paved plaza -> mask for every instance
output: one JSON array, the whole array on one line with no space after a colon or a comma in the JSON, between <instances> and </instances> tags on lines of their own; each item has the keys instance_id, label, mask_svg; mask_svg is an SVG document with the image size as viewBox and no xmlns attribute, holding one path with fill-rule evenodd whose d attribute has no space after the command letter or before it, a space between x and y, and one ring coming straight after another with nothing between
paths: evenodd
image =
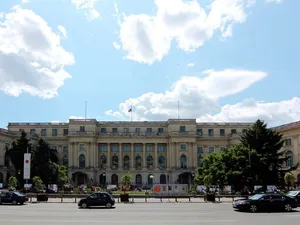
<instances>
[{"instance_id":1,"label":"paved plaza","mask_svg":"<svg viewBox=\"0 0 300 225\"><path fill-rule=\"evenodd\" d=\"M21 206L0 205L0 224L7 225L54 225L74 225L78 224L87 225L93 224L126 225L134 224L145 225L160 225L183 224L194 225L198 224L223 225L229 225L233 224L240 225L263 225L270 224L274 225L291 224L298 224L300 219L300 211L288 213L258 213L256 214L235 212L232 208L231 204L221 203L149 203L143 204L139 203L127 204L117 204L115 209L96 208L94 209L78 209L77 205L73 203L66 204L54 203L38 203Z\"/></svg>"}]
</instances>

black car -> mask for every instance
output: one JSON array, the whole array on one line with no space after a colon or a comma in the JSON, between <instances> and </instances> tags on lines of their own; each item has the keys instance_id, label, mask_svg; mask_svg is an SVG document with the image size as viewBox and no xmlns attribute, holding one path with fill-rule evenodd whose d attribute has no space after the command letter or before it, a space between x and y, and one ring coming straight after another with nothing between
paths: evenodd
<instances>
[{"instance_id":1,"label":"black car","mask_svg":"<svg viewBox=\"0 0 300 225\"><path fill-rule=\"evenodd\" d=\"M19 204L23 204L28 201L28 200L27 196L18 192L14 191L12 192L8 192L0 193L0 204L6 203L10 203L15 205L19 203Z\"/></svg>"},{"instance_id":2,"label":"black car","mask_svg":"<svg viewBox=\"0 0 300 225\"><path fill-rule=\"evenodd\" d=\"M264 194L257 194L252 196L247 199L243 199L237 200L233 202L233 208L237 209L240 211L251 211L249 212L266 211L270 212L273 211L285 211L289 212L293 210L293 208L297 208L297 202L295 199L288 196L277 193L268 193Z\"/></svg>"},{"instance_id":3,"label":"black car","mask_svg":"<svg viewBox=\"0 0 300 225\"><path fill-rule=\"evenodd\" d=\"M287 193L287 197L288 196L292 198L295 198L297 200L298 204L299 207L300 205L300 191L298 190L293 190L295 191L290 191Z\"/></svg>"},{"instance_id":4,"label":"black car","mask_svg":"<svg viewBox=\"0 0 300 225\"><path fill-rule=\"evenodd\" d=\"M78 204L79 207L82 208L86 208L96 206L105 206L106 208L110 208L114 206L115 205L115 201L113 197L108 193L104 192L100 192L102 193L94 193L85 198L81 199Z\"/></svg>"}]
</instances>

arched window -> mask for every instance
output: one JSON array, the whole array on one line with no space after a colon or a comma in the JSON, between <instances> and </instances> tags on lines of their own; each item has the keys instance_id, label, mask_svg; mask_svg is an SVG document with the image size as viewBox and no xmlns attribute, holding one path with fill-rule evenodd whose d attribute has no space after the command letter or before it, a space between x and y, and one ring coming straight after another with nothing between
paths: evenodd
<instances>
[{"instance_id":1,"label":"arched window","mask_svg":"<svg viewBox=\"0 0 300 225\"><path fill-rule=\"evenodd\" d=\"M129 169L130 167L130 158L127 154L125 157L124 155L123 163L124 169Z\"/></svg>"},{"instance_id":2,"label":"arched window","mask_svg":"<svg viewBox=\"0 0 300 225\"><path fill-rule=\"evenodd\" d=\"M166 175L165 174L161 174L160 177L160 184L166 184L167 183L166 180L167 182Z\"/></svg>"},{"instance_id":3,"label":"arched window","mask_svg":"<svg viewBox=\"0 0 300 225\"><path fill-rule=\"evenodd\" d=\"M291 151L287 151L286 156L287 158L287 162L286 163L287 167L292 167L294 163L293 162L293 152Z\"/></svg>"},{"instance_id":4,"label":"arched window","mask_svg":"<svg viewBox=\"0 0 300 225\"><path fill-rule=\"evenodd\" d=\"M149 169L153 169L153 158L150 154L147 158L147 168Z\"/></svg>"},{"instance_id":5,"label":"arched window","mask_svg":"<svg viewBox=\"0 0 300 225\"><path fill-rule=\"evenodd\" d=\"M165 157L163 156L159 156L158 161L158 167L161 169L165 169L166 168Z\"/></svg>"},{"instance_id":6,"label":"arched window","mask_svg":"<svg viewBox=\"0 0 300 225\"><path fill-rule=\"evenodd\" d=\"M142 175L141 174L137 174L136 177L136 185L142 185Z\"/></svg>"},{"instance_id":7,"label":"arched window","mask_svg":"<svg viewBox=\"0 0 300 225\"><path fill-rule=\"evenodd\" d=\"M118 185L118 175L114 174L113 174L111 178L111 184L116 185Z\"/></svg>"},{"instance_id":8,"label":"arched window","mask_svg":"<svg viewBox=\"0 0 300 225\"><path fill-rule=\"evenodd\" d=\"M99 164L101 169L105 169L107 164L107 159L105 155L101 155L99 160Z\"/></svg>"},{"instance_id":9,"label":"arched window","mask_svg":"<svg viewBox=\"0 0 300 225\"><path fill-rule=\"evenodd\" d=\"M81 168L85 168L85 156L84 155L80 155L79 158L79 167Z\"/></svg>"},{"instance_id":10,"label":"arched window","mask_svg":"<svg viewBox=\"0 0 300 225\"><path fill-rule=\"evenodd\" d=\"M142 167L142 160L141 155L140 157L139 155L135 157L135 168L137 169L141 169Z\"/></svg>"},{"instance_id":11,"label":"arched window","mask_svg":"<svg viewBox=\"0 0 300 225\"><path fill-rule=\"evenodd\" d=\"M181 154L180 161L180 168L185 169L187 168L187 157L183 154L182 156Z\"/></svg>"},{"instance_id":12,"label":"arched window","mask_svg":"<svg viewBox=\"0 0 300 225\"><path fill-rule=\"evenodd\" d=\"M68 156L66 155L64 155L63 160L63 164L64 166L68 166Z\"/></svg>"},{"instance_id":13,"label":"arched window","mask_svg":"<svg viewBox=\"0 0 300 225\"><path fill-rule=\"evenodd\" d=\"M200 167L202 163L202 157L200 154L197 158L197 167Z\"/></svg>"},{"instance_id":14,"label":"arched window","mask_svg":"<svg viewBox=\"0 0 300 225\"><path fill-rule=\"evenodd\" d=\"M113 169L117 169L118 167L118 165L119 161L118 156L114 155L112 158L112 167Z\"/></svg>"}]
</instances>

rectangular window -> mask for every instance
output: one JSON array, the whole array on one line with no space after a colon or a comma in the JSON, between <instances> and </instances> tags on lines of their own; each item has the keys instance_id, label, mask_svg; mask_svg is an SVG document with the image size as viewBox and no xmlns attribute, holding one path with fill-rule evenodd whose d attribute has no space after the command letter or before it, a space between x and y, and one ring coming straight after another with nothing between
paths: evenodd
<instances>
[{"instance_id":1,"label":"rectangular window","mask_svg":"<svg viewBox=\"0 0 300 225\"><path fill-rule=\"evenodd\" d=\"M164 152L165 150L165 146L163 145L158 145L158 152Z\"/></svg>"},{"instance_id":2,"label":"rectangular window","mask_svg":"<svg viewBox=\"0 0 300 225\"><path fill-rule=\"evenodd\" d=\"M129 152L129 145L124 145L123 148L124 153L125 152Z\"/></svg>"},{"instance_id":3,"label":"rectangular window","mask_svg":"<svg viewBox=\"0 0 300 225\"><path fill-rule=\"evenodd\" d=\"M152 133L152 128L147 128L147 133Z\"/></svg>"},{"instance_id":4,"label":"rectangular window","mask_svg":"<svg viewBox=\"0 0 300 225\"><path fill-rule=\"evenodd\" d=\"M152 152L153 150L153 145L149 144L148 144L146 148L146 152Z\"/></svg>"},{"instance_id":5,"label":"rectangular window","mask_svg":"<svg viewBox=\"0 0 300 225\"><path fill-rule=\"evenodd\" d=\"M139 145L135 145L135 152L141 152L141 146Z\"/></svg>"},{"instance_id":6,"label":"rectangular window","mask_svg":"<svg viewBox=\"0 0 300 225\"><path fill-rule=\"evenodd\" d=\"M231 134L236 134L237 133L236 129L231 129Z\"/></svg>"},{"instance_id":7,"label":"rectangular window","mask_svg":"<svg viewBox=\"0 0 300 225\"><path fill-rule=\"evenodd\" d=\"M35 134L36 130L34 129L30 129L30 134Z\"/></svg>"},{"instance_id":8,"label":"rectangular window","mask_svg":"<svg viewBox=\"0 0 300 225\"><path fill-rule=\"evenodd\" d=\"M284 141L285 145L288 146L292 145L292 140L291 139L287 139L285 140Z\"/></svg>"},{"instance_id":9,"label":"rectangular window","mask_svg":"<svg viewBox=\"0 0 300 225\"><path fill-rule=\"evenodd\" d=\"M129 128L124 128L124 132L127 133L129 133Z\"/></svg>"},{"instance_id":10,"label":"rectangular window","mask_svg":"<svg viewBox=\"0 0 300 225\"><path fill-rule=\"evenodd\" d=\"M117 133L118 132L118 128L112 128L112 133Z\"/></svg>"},{"instance_id":11,"label":"rectangular window","mask_svg":"<svg viewBox=\"0 0 300 225\"><path fill-rule=\"evenodd\" d=\"M63 133L65 136L68 135L68 129L63 129Z\"/></svg>"},{"instance_id":12,"label":"rectangular window","mask_svg":"<svg viewBox=\"0 0 300 225\"><path fill-rule=\"evenodd\" d=\"M213 153L215 149L213 146L210 146L209 149L209 153Z\"/></svg>"},{"instance_id":13,"label":"rectangular window","mask_svg":"<svg viewBox=\"0 0 300 225\"><path fill-rule=\"evenodd\" d=\"M164 131L164 129L162 128L158 128L158 133L163 133Z\"/></svg>"},{"instance_id":14,"label":"rectangular window","mask_svg":"<svg viewBox=\"0 0 300 225\"><path fill-rule=\"evenodd\" d=\"M85 149L85 145L84 144L80 144L79 146L79 150L82 151L86 150Z\"/></svg>"},{"instance_id":15,"label":"rectangular window","mask_svg":"<svg viewBox=\"0 0 300 225\"><path fill-rule=\"evenodd\" d=\"M186 126L180 126L179 128L179 132L186 132Z\"/></svg>"},{"instance_id":16,"label":"rectangular window","mask_svg":"<svg viewBox=\"0 0 300 225\"><path fill-rule=\"evenodd\" d=\"M47 134L46 129L42 129L41 132L41 136L46 136L46 132Z\"/></svg>"},{"instance_id":17,"label":"rectangular window","mask_svg":"<svg viewBox=\"0 0 300 225\"><path fill-rule=\"evenodd\" d=\"M57 136L57 129L52 129L52 136Z\"/></svg>"},{"instance_id":18,"label":"rectangular window","mask_svg":"<svg viewBox=\"0 0 300 225\"><path fill-rule=\"evenodd\" d=\"M100 151L103 152L107 152L107 145L103 144L101 145L100 146Z\"/></svg>"},{"instance_id":19,"label":"rectangular window","mask_svg":"<svg viewBox=\"0 0 300 225\"><path fill-rule=\"evenodd\" d=\"M85 132L85 126L80 126L80 132Z\"/></svg>"},{"instance_id":20,"label":"rectangular window","mask_svg":"<svg viewBox=\"0 0 300 225\"><path fill-rule=\"evenodd\" d=\"M106 128L101 128L100 131L102 133L106 133Z\"/></svg>"},{"instance_id":21,"label":"rectangular window","mask_svg":"<svg viewBox=\"0 0 300 225\"><path fill-rule=\"evenodd\" d=\"M140 128L136 128L135 131L136 133L140 133Z\"/></svg>"},{"instance_id":22,"label":"rectangular window","mask_svg":"<svg viewBox=\"0 0 300 225\"><path fill-rule=\"evenodd\" d=\"M186 149L186 144L180 144L180 150L181 150L185 151Z\"/></svg>"},{"instance_id":23,"label":"rectangular window","mask_svg":"<svg viewBox=\"0 0 300 225\"><path fill-rule=\"evenodd\" d=\"M203 153L203 147L202 146L198 146L197 149L197 153Z\"/></svg>"},{"instance_id":24,"label":"rectangular window","mask_svg":"<svg viewBox=\"0 0 300 225\"><path fill-rule=\"evenodd\" d=\"M63 148L63 153L68 153L68 148L69 147L65 146Z\"/></svg>"},{"instance_id":25,"label":"rectangular window","mask_svg":"<svg viewBox=\"0 0 300 225\"><path fill-rule=\"evenodd\" d=\"M209 136L214 136L214 129L208 129L208 132Z\"/></svg>"},{"instance_id":26,"label":"rectangular window","mask_svg":"<svg viewBox=\"0 0 300 225\"><path fill-rule=\"evenodd\" d=\"M114 152L118 152L118 146L119 145L115 144L113 145L112 146L112 151Z\"/></svg>"},{"instance_id":27,"label":"rectangular window","mask_svg":"<svg viewBox=\"0 0 300 225\"><path fill-rule=\"evenodd\" d=\"M225 129L220 129L220 136L225 136Z\"/></svg>"},{"instance_id":28,"label":"rectangular window","mask_svg":"<svg viewBox=\"0 0 300 225\"><path fill-rule=\"evenodd\" d=\"M202 136L203 134L203 133L202 129L197 129L197 135Z\"/></svg>"}]
</instances>

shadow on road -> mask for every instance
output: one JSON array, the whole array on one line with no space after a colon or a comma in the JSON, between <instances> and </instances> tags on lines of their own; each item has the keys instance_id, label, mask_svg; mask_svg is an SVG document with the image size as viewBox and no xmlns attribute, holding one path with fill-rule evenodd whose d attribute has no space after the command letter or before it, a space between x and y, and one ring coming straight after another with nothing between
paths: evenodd
<instances>
[{"instance_id":1,"label":"shadow on road","mask_svg":"<svg viewBox=\"0 0 300 225\"><path fill-rule=\"evenodd\" d=\"M296 210L293 210L289 212L281 211L259 211L255 213L262 213L260 214L269 213L275 213L279 214L290 213L299 213L300 211ZM235 212L244 213L255 214L249 211L244 211L234 210Z\"/></svg>"}]
</instances>

